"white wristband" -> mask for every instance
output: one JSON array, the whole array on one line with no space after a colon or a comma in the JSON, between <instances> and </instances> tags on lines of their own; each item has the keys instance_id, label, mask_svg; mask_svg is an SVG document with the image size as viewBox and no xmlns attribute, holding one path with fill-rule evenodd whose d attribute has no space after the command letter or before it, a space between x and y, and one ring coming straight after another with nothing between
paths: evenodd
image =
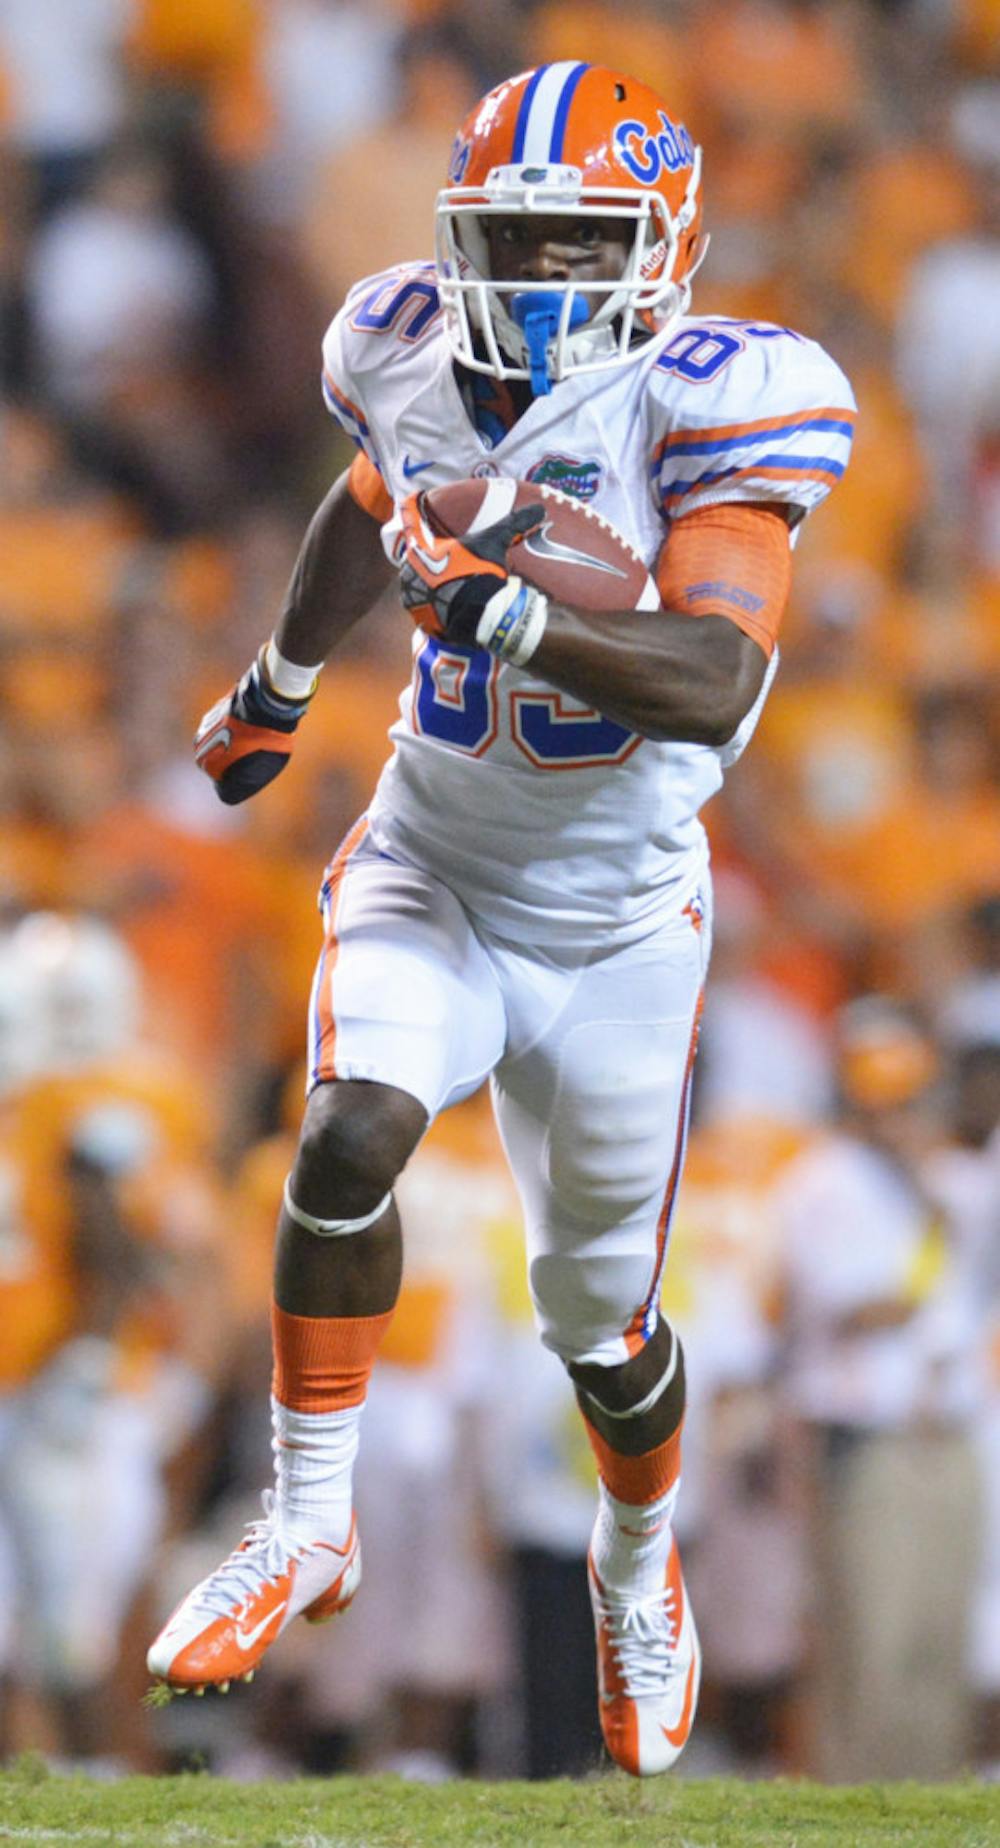
<instances>
[{"instance_id":1,"label":"white wristband","mask_svg":"<svg viewBox=\"0 0 1000 1848\"><path fill-rule=\"evenodd\" d=\"M309 698L315 690L323 663L312 666L303 666L292 662L282 655L272 637L266 645L264 663L267 676L273 690L282 696L291 700L301 700Z\"/></svg>"},{"instance_id":2,"label":"white wristband","mask_svg":"<svg viewBox=\"0 0 1000 1848\"><path fill-rule=\"evenodd\" d=\"M548 601L545 595L516 576L510 576L484 607L476 632L477 641L500 658L518 667L526 666L540 645L547 624Z\"/></svg>"}]
</instances>

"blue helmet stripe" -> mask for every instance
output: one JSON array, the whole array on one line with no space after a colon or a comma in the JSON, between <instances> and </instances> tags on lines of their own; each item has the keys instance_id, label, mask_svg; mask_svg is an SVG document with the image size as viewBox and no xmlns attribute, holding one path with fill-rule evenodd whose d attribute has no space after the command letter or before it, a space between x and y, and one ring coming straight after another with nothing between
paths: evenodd
<instances>
[{"instance_id":1,"label":"blue helmet stripe","mask_svg":"<svg viewBox=\"0 0 1000 1848\"><path fill-rule=\"evenodd\" d=\"M570 74L563 87L556 109L549 152L549 159L554 162L561 162L563 155L563 144L570 106L579 83L584 73L591 66L580 62Z\"/></svg>"},{"instance_id":2,"label":"blue helmet stripe","mask_svg":"<svg viewBox=\"0 0 1000 1848\"><path fill-rule=\"evenodd\" d=\"M546 71L550 67L543 65L536 69L523 95L516 123L511 160L515 165L524 158L524 146L532 103L537 89Z\"/></svg>"}]
</instances>

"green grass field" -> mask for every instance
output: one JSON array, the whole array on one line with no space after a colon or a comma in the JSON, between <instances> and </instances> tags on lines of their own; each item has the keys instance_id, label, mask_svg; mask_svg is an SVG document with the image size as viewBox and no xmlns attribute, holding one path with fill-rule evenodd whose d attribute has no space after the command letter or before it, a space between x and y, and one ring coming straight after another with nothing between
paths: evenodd
<instances>
[{"instance_id":1,"label":"green grass field","mask_svg":"<svg viewBox=\"0 0 1000 1848\"><path fill-rule=\"evenodd\" d=\"M988 1786L878 1786L837 1790L796 1783L689 1782L673 1778L640 1785L618 1774L575 1784L465 1783L429 1788L386 1778L344 1778L237 1786L206 1776L128 1780L109 1785L53 1776L29 1761L0 1776L0 1843L37 1844L52 1848L102 1848L330 1848L449 1848L460 1843L487 1848L613 1848L633 1842L644 1848L875 1848L920 1844L922 1848L996 1848L1000 1840L1000 1789Z\"/></svg>"}]
</instances>

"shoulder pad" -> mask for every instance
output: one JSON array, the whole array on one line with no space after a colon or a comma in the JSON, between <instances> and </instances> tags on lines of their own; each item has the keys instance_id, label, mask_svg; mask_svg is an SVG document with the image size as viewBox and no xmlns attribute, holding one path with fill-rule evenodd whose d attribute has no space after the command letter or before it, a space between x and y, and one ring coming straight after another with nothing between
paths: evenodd
<instances>
[{"instance_id":1,"label":"shoulder pad","mask_svg":"<svg viewBox=\"0 0 1000 1848\"><path fill-rule=\"evenodd\" d=\"M792 330L769 324L708 317L684 319L650 368L647 388L652 421L650 473L661 508L670 520L699 507L734 500L775 501L807 510L820 502L843 473L849 457L856 413L854 395L843 372L818 344Z\"/></svg>"},{"instance_id":2,"label":"shoulder pad","mask_svg":"<svg viewBox=\"0 0 1000 1848\"><path fill-rule=\"evenodd\" d=\"M323 343L323 393L326 406L352 439L379 465L364 405L366 375L399 362L439 326L441 313L434 264L423 262L397 265L355 284L327 330Z\"/></svg>"}]
</instances>

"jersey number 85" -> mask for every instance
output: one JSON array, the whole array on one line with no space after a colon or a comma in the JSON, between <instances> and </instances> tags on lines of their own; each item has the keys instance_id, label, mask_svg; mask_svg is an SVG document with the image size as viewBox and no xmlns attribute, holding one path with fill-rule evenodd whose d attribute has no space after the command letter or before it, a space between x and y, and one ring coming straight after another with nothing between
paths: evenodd
<instances>
[{"instance_id":1,"label":"jersey number 85","mask_svg":"<svg viewBox=\"0 0 1000 1848\"><path fill-rule=\"evenodd\" d=\"M429 636L416 659L413 713L414 730L473 757L483 757L500 734L503 713L498 687L500 664L484 650L459 650ZM545 770L568 770L623 762L642 741L635 733L555 691L512 691L508 698L507 720L512 741L534 767Z\"/></svg>"}]
</instances>

